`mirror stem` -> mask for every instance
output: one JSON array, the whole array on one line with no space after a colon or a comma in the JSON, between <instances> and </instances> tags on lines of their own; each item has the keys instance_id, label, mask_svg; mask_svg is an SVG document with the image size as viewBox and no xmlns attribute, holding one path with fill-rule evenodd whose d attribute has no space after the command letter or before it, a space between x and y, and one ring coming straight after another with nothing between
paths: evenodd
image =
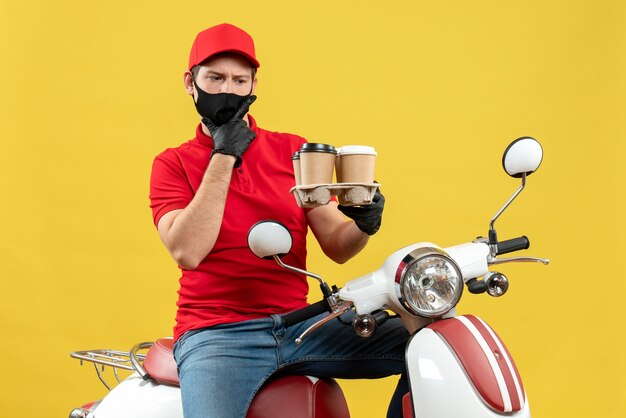
<instances>
[{"instance_id":1,"label":"mirror stem","mask_svg":"<svg viewBox=\"0 0 626 418\"><path fill-rule=\"evenodd\" d=\"M323 293L325 298L332 296L332 292L328 286L325 282L320 276L310 272L291 266L284 264L278 255L274 255L273 257L280 266L289 270L306 275L307 276L315 279L319 281L321 289Z\"/></svg>"},{"instance_id":2,"label":"mirror stem","mask_svg":"<svg viewBox=\"0 0 626 418\"><path fill-rule=\"evenodd\" d=\"M521 192L524 188L526 184L526 173L522 173L522 183L519 188L507 202L497 213L492 219L490 223L489 234L490 240L490 244L493 245L497 244L496 234L494 226L495 222L504 211L513 201Z\"/></svg>"}]
</instances>

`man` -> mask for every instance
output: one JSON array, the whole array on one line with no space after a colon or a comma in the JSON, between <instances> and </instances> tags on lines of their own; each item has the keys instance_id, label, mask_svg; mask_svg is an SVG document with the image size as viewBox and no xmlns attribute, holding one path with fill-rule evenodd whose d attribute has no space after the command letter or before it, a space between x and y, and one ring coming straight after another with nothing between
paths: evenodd
<instances>
[{"instance_id":1,"label":"man","mask_svg":"<svg viewBox=\"0 0 626 418\"><path fill-rule=\"evenodd\" d=\"M154 221L161 239L182 271L174 336L176 340L174 351L179 371L185 417L244 417L252 399L265 380L276 372L348 378L387 376L404 372L404 350L407 334L398 321L388 321L374 339L358 339L349 328L334 321L299 347L295 345L294 338L319 317L286 329L280 315L305 307L308 287L305 277L255 257L247 247L247 231L258 221L268 219L280 221L291 230L294 248L284 259L286 263L305 269L307 228L311 229L325 254L338 263L344 263L362 250L381 223L384 198L379 192L371 205L358 208L339 208L336 202L310 210L300 209L288 191L295 183L291 157L306 141L295 135L262 130L247 112L255 98L257 62L252 38L243 30L228 24L221 24L199 33L192 46L188 69L184 74L185 89L192 98L202 121L197 128L195 138L156 157L152 171L150 195ZM406 393L406 382L401 380L397 395ZM399 397L393 407L399 408Z\"/></svg>"}]
</instances>

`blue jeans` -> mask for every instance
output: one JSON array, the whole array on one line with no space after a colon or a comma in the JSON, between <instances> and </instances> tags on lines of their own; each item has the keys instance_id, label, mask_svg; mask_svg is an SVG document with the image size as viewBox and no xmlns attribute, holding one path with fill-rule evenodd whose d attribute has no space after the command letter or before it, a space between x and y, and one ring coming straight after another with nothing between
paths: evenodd
<instances>
[{"instance_id":1,"label":"blue jeans","mask_svg":"<svg viewBox=\"0 0 626 418\"><path fill-rule=\"evenodd\" d=\"M243 418L256 393L267 379L274 374L306 374L315 376L347 379L364 378L376 378L405 373L405 346L409 335L398 318L391 318L379 328L374 336L366 339L356 336L351 326L344 325L334 320L317 330L299 346L293 341L309 326L320 319L323 315L285 329L281 315L273 315L272 317L210 327L186 332L174 345L174 355L178 365L184 414L185 418ZM409 389L405 378L401 378L391 403L387 417L401 417L401 398Z\"/></svg>"}]
</instances>

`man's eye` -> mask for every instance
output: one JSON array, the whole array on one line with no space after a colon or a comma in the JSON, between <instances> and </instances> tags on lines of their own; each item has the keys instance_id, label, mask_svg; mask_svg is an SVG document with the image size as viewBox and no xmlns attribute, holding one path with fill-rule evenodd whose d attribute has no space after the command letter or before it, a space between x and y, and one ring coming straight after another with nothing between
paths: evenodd
<instances>
[{"instance_id":1,"label":"man's eye","mask_svg":"<svg viewBox=\"0 0 626 418\"><path fill-rule=\"evenodd\" d=\"M222 77L216 76L211 76L208 78L212 81L221 81L222 79Z\"/></svg>"}]
</instances>

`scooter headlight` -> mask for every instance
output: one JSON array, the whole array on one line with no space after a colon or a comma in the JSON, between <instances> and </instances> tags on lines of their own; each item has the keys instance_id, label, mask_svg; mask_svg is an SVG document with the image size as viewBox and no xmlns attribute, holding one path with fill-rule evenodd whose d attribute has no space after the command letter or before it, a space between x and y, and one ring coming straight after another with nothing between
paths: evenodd
<instances>
[{"instance_id":1,"label":"scooter headlight","mask_svg":"<svg viewBox=\"0 0 626 418\"><path fill-rule=\"evenodd\" d=\"M459 301L463 290L463 284L462 275L458 266L445 252L434 248L419 248L408 254L399 265L396 274L396 291L398 298L404 307L411 313L424 317L438 317L450 311Z\"/></svg>"}]
</instances>

